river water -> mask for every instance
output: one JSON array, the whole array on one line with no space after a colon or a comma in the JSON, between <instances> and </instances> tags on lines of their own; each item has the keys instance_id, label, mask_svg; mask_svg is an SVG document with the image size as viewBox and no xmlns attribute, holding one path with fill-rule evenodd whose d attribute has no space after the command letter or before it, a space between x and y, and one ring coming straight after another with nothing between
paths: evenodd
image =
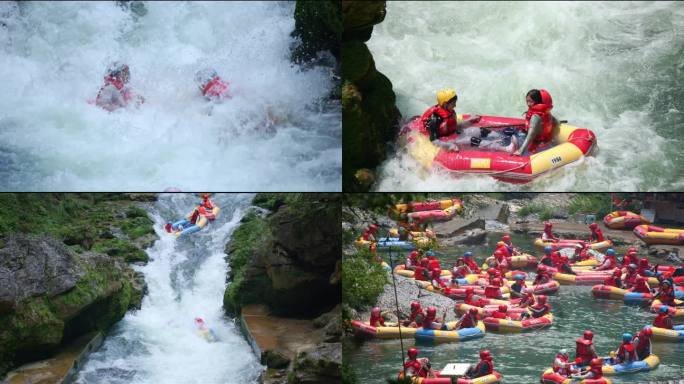
<instances>
[{"instance_id":1,"label":"river water","mask_svg":"<svg viewBox=\"0 0 684 384\"><path fill-rule=\"evenodd\" d=\"M609 351L618 348L622 333L629 332L633 334L652 321L655 316L646 309L624 305L620 302L593 299L590 286L561 286L558 295L548 296L555 318L553 327L531 333L509 334L486 333L484 338L461 343L421 344L417 346L422 357L429 357L434 368L440 369L449 362L477 363L480 349L489 349L494 357L495 369L503 374L505 383L538 383L543 371L550 366L557 351L565 347L574 358L574 340L582 335L584 329L592 329L595 335L594 340L599 355L607 355ZM372 340L361 342L351 339L343 344L345 360L352 366L361 383L385 384L387 378L395 378L402 366L400 340ZM681 379L684 375L684 343L653 343L653 352L661 358L661 364L654 371L610 378L615 383L641 382L651 380ZM485 260L483 255L492 253L496 243L501 238L501 233L489 233L486 244L474 246L442 247L438 256L444 265L452 266L458 256L467 250L473 251L479 264ZM513 243L528 252L541 257L532 245L533 237L525 234L511 233ZM414 340L406 338L404 345L405 349L415 345ZM621 247L615 247L618 252L626 250Z\"/></svg>"},{"instance_id":2,"label":"river water","mask_svg":"<svg viewBox=\"0 0 684 384\"><path fill-rule=\"evenodd\" d=\"M391 79L397 96L398 107L405 118L420 114L435 103L435 90L448 87L458 90L457 112L517 117L526 110L525 93L532 88L546 88L553 95L555 116L574 125L589 128L597 134L599 150L596 156L523 186L523 190L544 191L635 191L676 191L684 188L684 155L681 150L684 145L684 2L388 2L386 19L375 27L369 43L377 68ZM520 186L498 182L492 178L472 175L456 178L441 173L425 174L409 155L399 152L390 156L380 169L376 190L471 191L520 190Z\"/></svg>"},{"instance_id":3,"label":"river water","mask_svg":"<svg viewBox=\"0 0 684 384\"><path fill-rule=\"evenodd\" d=\"M201 231L177 240L163 229L164 223L182 218L200 199L189 194L161 195L150 212L160 239L147 251L151 260L144 266L135 268L144 274L149 290L144 299L140 310L129 312L108 334L102 347L91 355L79 373L76 383L128 384L177 383L255 383L262 369L258 359L232 319L225 316L222 303L228 266L225 260L224 246L241 219L253 196L248 194L232 195L216 195L211 198L221 209L220 216ZM218 342L208 343L195 332L195 317L201 317L217 336Z\"/></svg>"},{"instance_id":4,"label":"river water","mask_svg":"<svg viewBox=\"0 0 684 384\"><path fill-rule=\"evenodd\" d=\"M290 35L294 28L294 2L145 2L146 15L139 17L112 2L0 2L0 190L41 191L161 191L166 189L240 191L339 191L341 183L341 106L326 99L336 83L331 79L331 67L318 66L306 71L290 62L290 47L295 41ZM95 98L103 82L104 71L112 61L126 62L130 68L130 86L146 98L139 110L132 107L109 113L87 102ZM193 79L196 71L211 66L229 83L234 97L219 105L211 106L201 96ZM266 114L278 121L267 124Z\"/></svg>"}]
</instances>

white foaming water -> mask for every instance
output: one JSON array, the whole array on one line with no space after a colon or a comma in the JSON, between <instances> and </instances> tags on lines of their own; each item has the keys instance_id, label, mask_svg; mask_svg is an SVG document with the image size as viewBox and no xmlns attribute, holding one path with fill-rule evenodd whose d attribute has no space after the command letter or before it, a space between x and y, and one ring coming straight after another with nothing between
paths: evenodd
<instances>
[{"instance_id":1,"label":"white foaming water","mask_svg":"<svg viewBox=\"0 0 684 384\"><path fill-rule=\"evenodd\" d=\"M175 220L185 215L197 198L183 194L161 195L153 213L156 231L160 238L148 251L151 261L143 267L138 268L145 276L149 291L140 310L128 313L111 331L101 349L91 355L79 373L77 383L137 384L168 383L251 383L256 381L262 369L251 349L231 319L225 317L222 306L227 268L223 251L226 241L237 226L252 198L250 195L217 195L212 198L222 210L219 216L203 230L186 238L176 239L162 229L166 220ZM208 343L195 332L194 317L201 317L217 336L218 342Z\"/></svg>"},{"instance_id":2,"label":"white foaming water","mask_svg":"<svg viewBox=\"0 0 684 384\"><path fill-rule=\"evenodd\" d=\"M684 154L684 112L680 101L684 98L684 3L673 2L388 2L387 19L375 27L369 45L378 69L390 78L398 97L398 106L405 118L420 114L434 103L435 90L447 87L456 88L459 94L457 112L516 117L526 110L525 93L532 88L545 88L552 94L554 101L553 115L574 125L588 128L596 133L600 150L596 155L524 186L502 183L488 177L468 175L456 178L444 173L428 174L405 152L401 151L391 157L380 168L377 190L460 190L464 191L493 190L584 191L681 190L684 186Z\"/></svg>"},{"instance_id":3,"label":"white foaming water","mask_svg":"<svg viewBox=\"0 0 684 384\"><path fill-rule=\"evenodd\" d=\"M0 4L0 165L0 188L7 190L162 190L166 189L262 191L271 190L341 190L341 109L339 104L324 101L334 85L328 68L319 66L305 71L290 62L294 4L269 2L146 2L147 15L137 18L112 2L48 2L22 3L19 7L7 1ZM87 102L94 99L103 81L105 68L115 59L129 64L131 75L130 86L146 98L140 109L128 108L109 113ZM194 72L205 67L215 68L219 75L230 82L234 97L212 108L201 96L194 81ZM267 126L267 110L279 121L275 126Z\"/></svg>"}]
</instances>

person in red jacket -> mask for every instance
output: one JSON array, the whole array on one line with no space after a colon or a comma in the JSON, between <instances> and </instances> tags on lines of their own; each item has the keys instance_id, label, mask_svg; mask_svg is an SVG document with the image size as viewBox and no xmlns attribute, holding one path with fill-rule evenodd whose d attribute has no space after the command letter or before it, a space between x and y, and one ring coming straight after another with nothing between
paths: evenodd
<instances>
[{"instance_id":1,"label":"person in red jacket","mask_svg":"<svg viewBox=\"0 0 684 384\"><path fill-rule=\"evenodd\" d=\"M623 281L624 285L624 289L629 289L633 287L636 283L636 280L638 276L637 271L637 266L634 264L630 264L627 269L627 273L626 273Z\"/></svg>"},{"instance_id":2,"label":"person in red jacket","mask_svg":"<svg viewBox=\"0 0 684 384\"><path fill-rule=\"evenodd\" d=\"M445 282L441 279L441 269L437 268L433 268L431 274L431 278L430 282L434 289L443 290L447 288L447 286Z\"/></svg>"},{"instance_id":3,"label":"person in red jacket","mask_svg":"<svg viewBox=\"0 0 684 384\"><path fill-rule=\"evenodd\" d=\"M617 267L617 261L615 255L615 251L611 248L606 251L605 257L603 261L600 265L593 268L595 270L602 271L606 270L610 270Z\"/></svg>"},{"instance_id":4,"label":"person in red jacket","mask_svg":"<svg viewBox=\"0 0 684 384\"><path fill-rule=\"evenodd\" d=\"M553 248L550 246L545 246L543 250L544 254L540 260L538 265L543 265L551 267L553 266L553 260L552 262L553 252Z\"/></svg>"},{"instance_id":5,"label":"person in red jacket","mask_svg":"<svg viewBox=\"0 0 684 384\"><path fill-rule=\"evenodd\" d=\"M377 233L378 225L376 224L370 224L364 231L362 235L362 239L368 241L376 241L375 234Z\"/></svg>"},{"instance_id":6,"label":"person in red jacket","mask_svg":"<svg viewBox=\"0 0 684 384\"><path fill-rule=\"evenodd\" d=\"M567 256L562 255L559 257L560 261L558 267L557 265L558 272L568 274L576 275L576 274L572 269L570 265L569 260Z\"/></svg>"},{"instance_id":7,"label":"person in red jacket","mask_svg":"<svg viewBox=\"0 0 684 384\"><path fill-rule=\"evenodd\" d=\"M423 321L422 326L423 329L436 329L438 330L442 328L442 324L436 321L437 311L438 310L434 307L428 307L427 310L426 315Z\"/></svg>"},{"instance_id":8,"label":"person in red jacket","mask_svg":"<svg viewBox=\"0 0 684 384\"><path fill-rule=\"evenodd\" d=\"M632 287L631 291L633 292L640 293L651 293L651 291L647 283L647 279L644 277L638 277L636 280L636 284Z\"/></svg>"},{"instance_id":9,"label":"person in red jacket","mask_svg":"<svg viewBox=\"0 0 684 384\"><path fill-rule=\"evenodd\" d=\"M417 328L420 323L421 325L425 316L425 313L422 308L420 302L414 301L410 304L411 312L408 319L403 322L403 325L409 327Z\"/></svg>"},{"instance_id":10,"label":"person in red jacket","mask_svg":"<svg viewBox=\"0 0 684 384\"><path fill-rule=\"evenodd\" d=\"M497 241L497 246L494 253L496 256L496 252L499 251L504 257L508 258L512 257L512 251L507 247L505 242L501 241L499 241L498 243Z\"/></svg>"},{"instance_id":11,"label":"person in red jacket","mask_svg":"<svg viewBox=\"0 0 684 384\"><path fill-rule=\"evenodd\" d=\"M537 303L529 307L530 314L525 311L521 316L521 318L525 318L529 317L531 312L531 318L538 318L542 317L550 312L551 308L550 304L548 304L546 295L539 295L537 298Z\"/></svg>"},{"instance_id":12,"label":"person in red jacket","mask_svg":"<svg viewBox=\"0 0 684 384\"><path fill-rule=\"evenodd\" d=\"M604 280L604 285L613 286L618 288L622 288L622 284L621 277L622 274L621 269L617 268L613 271L612 275Z\"/></svg>"},{"instance_id":13,"label":"person in red jacket","mask_svg":"<svg viewBox=\"0 0 684 384\"><path fill-rule=\"evenodd\" d=\"M464 258L465 264L469 267L473 274L474 273L480 273L480 269L476 262L475 262L473 257L473 253L469 251L468 251L464 253Z\"/></svg>"},{"instance_id":14,"label":"person in red jacket","mask_svg":"<svg viewBox=\"0 0 684 384\"><path fill-rule=\"evenodd\" d=\"M533 280L533 285L545 284L546 283L550 281L552 277L551 276L548 272L547 267L543 265L539 265L537 269L537 274L534 281Z\"/></svg>"},{"instance_id":15,"label":"person in red jacket","mask_svg":"<svg viewBox=\"0 0 684 384\"><path fill-rule=\"evenodd\" d=\"M467 378L477 378L481 377L486 376L493 373L494 369L493 360L491 355L488 350L484 350L480 352L480 362L475 366L468 369L465 376Z\"/></svg>"},{"instance_id":16,"label":"person in red jacket","mask_svg":"<svg viewBox=\"0 0 684 384\"><path fill-rule=\"evenodd\" d=\"M664 305L659 308L658 314L653 322L653 326L655 327L667 329L673 329L672 314L669 313L669 306Z\"/></svg>"},{"instance_id":17,"label":"person in red jacket","mask_svg":"<svg viewBox=\"0 0 684 384\"><path fill-rule=\"evenodd\" d=\"M630 363L638 360L636 353L634 344L632 342L633 336L629 333L624 333L622 338L623 340L617 351L616 356L618 364L626 363Z\"/></svg>"},{"instance_id":18,"label":"person in red jacket","mask_svg":"<svg viewBox=\"0 0 684 384\"><path fill-rule=\"evenodd\" d=\"M370 320L369 322L372 327L385 326L384 318L382 317L381 313L381 309L378 307L374 307L371 312Z\"/></svg>"},{"instance_id":19,"label":"person in red jacket","mask_svg":"<svg viewBox=\"0 0 684 384\"><path fill-rule=\"evenodd\" d=\"M137 107L144 102L144 98L133 92L131 88L127 85L130 79L130 70L128 65L120 62L113 62L107 69L104 79L104 85L100 88L95 101L96 105L110 112L123 107L133 104Z\"/></svg>"},{"instance_id":20,"label":"person in red jacket","mask_svg":"<svg viewBox=\"0 0 684 384\"><path fill-rule=\"evenodd\" d=\"M531 291L527 291L524 295L522 299L518 304L518 307L523 308L531 307L531 306L535 304L535 299L533 294Z\"/></svg>"},{"instance_id":21,"label":"person in red jacket","mask_svg":"<svg viewBox=\"0 0 684 384\"><path fill-rule=\"evenodd\" d=\"M603 378L602 368L603 364L603 360L599 358L595 358L590 361L590 369L586 372L582 374L577 375L577 378L588 379L598 379Z\"/></svg>"},{"instance_id":22,"label":"person in red jacket","mask_svg":"<svg viewBox=\"0 0 684 384\"><path fill-rule=\"evenodd\" d=\"M405 264L406 269L410 269L415 271L415 269L420 263L420 253L417 250L411 251L406 259Z\"/></svg>"},{"instance_id":23,"label":"person in red jacket","mask_svg":"<svg viewBox=\"0 0 684 384\"><path fill-rule=\"evenodd\" d=\"M550 242L556 242L559 240L553 233L553 224L550 222L545 222L544 225L544 229L541 237L543 241Z\"/></svg>"},{"instance_id":24,"label":"person in red jacket","mask_svg":"<svg viewBox=\"0 0 684 384\"><path fill-rule=\"evenodd\" d=\"M218 101L232 97L229 91L229 83L226 81L220 78L215 70L209 68L205 68L196 72L195 77L195 82L204 98L210 101Z\"/></svg>"},{"instance_id":25,"label":"person in red jacket","mask_svg":"<svg viewBox=\"0 0 684 384\"><path fill-rule=\"evenodd\" d=\"M597 223L592 223L588 225L591 232L591 233L587 241L587 242L592 243L597 242L601 242L605 240L602 233L601 229L599 228Z\"/></svg>"},{"instance_id":26,"label":"person in red jacket","mask_svg":"<svg viewBox=\"0 0 684 384\"><path fill-rule=\"evenodd\" d=\"M428 281L429 277L430 277L429 268L429 260L426 258L424 258L420 260L420 265L416 267L415 271L414 272L414 278L415 280L424 281Z\"/></svg>"},{"instance_id":27,"label":"person in red jacket","mask_svg":"<svg viewBox=\"0 0 684 384\"><path fill-rule=\"evenodd\" d=\"M520 252L512 243L510 235L505 234L507 235L503 235L501 240L505 245L507 248L510 255L518 255L521 253Z\"/></svg>"},{"instance_id":28,"label":"person in red jacket","mask_svg":"<svg viewBox=\"0 0 684 384\"><path fill-rule=\"evenodd\" d=\"M466 275L474 273L473 272L466 264L464 258L458 258L455 265L452 270L452 276L456 277L457 278L464 278Z\"/></svg>"},{"instance_id":29,"label":"person in red jacket","mask_svg":"<svg viewBox=\"0 0 684 384\"><path fill-rule=\"evenodd\" d=\"M638 260L636 248L632 247L630 247L625 254L622 260L620 267L623 268L627 267L630 264L638 264Z\"/></svg>"},{"instance_id":30,"label":"person in red jacket","mask_svg":"<svg viewBox=\"0 0 684 384\"><path fill-rule=\"evenodd\" d=\"M593 344L593 332L589 330L585 330L582 338L576 339L576 358L580 361L578 365L584 365L588 364L591 360L598 357L595 348Z\"/></svg>"},{"instance_id":31,"label":"person in red jacket","mask_svg":"<svg viewBox=\"0 0 684 384\"><path fill-rule=\"evenodd\" d=\"M437 104L431 107L423 113L420 119L429 134L431 142L440 145L445 144L437 139L457 133L458 129L476 122L480 120L480 116L474 116L458 125L455 109L457 100L457 92L453 89L443 89L436 92ZM454 144L450 144L447 149L458 151L458 147Z\"/></svg>"},{"instance_id":32,"label":"person in red jacket","mask_svg":"<svg viewBox=\"0 0 684 384\"><path fill-rule=\"evenodd\" d=\"M639 360L643 360L651 354L651 345L652 329L649 327L641 330L634 339L633 341L636 351L637 357Z\"/></svg>"},{"instance_id":33,"label":"person in red jacket","mask_svg":"<svg viewBox=\"0 0 684 384\"><path fill-rule=\"evenodd\" d=\"M569 360L569 355L566 349L561 349L557 354L554 359L553 364L553 371L557 373L562 376L567 377L572 373L571 368L571 364Z\"/></svg>"},{"instance_id":34,"label":"person in red jacket","mask_svg":"<svg viewBox=\"0 0 684 384\"><path fill-rule=\"evenodd\" d=\"M550 94L545 89L531 89L526 95L526 102L529 110L525 113L526 124L523 130L524 138L522 136L519 141L523 143L519 149L513 155L527 155L528 150L533 152L540 146L551 142L554 128L559 127L560 123L551 113L553 106L553 102Z\"/></svg>"},{"instance_id":35,"label":"person in red jacket","mask_svg":"<svg viewBox=\"0 0 684 384\"><path fill-rule=\"evenodd\" d=\"M470 308L467 312L463 314L456 324L455 329L473 328L477 326L478 318L478 310L475 308Z\"/></svg>"},{"instance_id":36,"label":"person in red jacket","mask_svg":"<svg viewBox=\"0 0 684 384\"><path fill-rule=\"evenodd\" d=\"M474 294L474 289L471 287L467 287L465 293L466 295L464 299L464 303L472 306L481 307L483 304L480 296Z\"/></svg>"},{"instance_id":37,"label":"person in red jacket","mask_svg":"<svg viewBox=\"0 0 684 384\"><path fill-rule=\"evenodd\" d=\"M507 313L508 309L507 305L501 304L503 305L499 305L498 310L492 313L492 317L500 319L510 319L510 317Z\"/></svg>"},{"instance_id":38,"label":"person in red jacket","mask_svg":"<svg viewBox=\"0 0 684 384\"><path fill-rule=\"evenodd\" d=\"M429 359L425 358L418 358L419 351L415 348L409 348L407 352L408 356L408 360L404 364L404 372L406 373L406 377L420 377L425 378L430 377L434 377L434 373L431 369Z\"/></svg>"}]
</instances>

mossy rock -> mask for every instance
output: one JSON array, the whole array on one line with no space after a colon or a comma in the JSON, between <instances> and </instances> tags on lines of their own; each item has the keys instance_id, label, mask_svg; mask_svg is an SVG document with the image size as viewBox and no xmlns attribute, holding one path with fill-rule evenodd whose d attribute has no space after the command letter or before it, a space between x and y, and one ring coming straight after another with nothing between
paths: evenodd
<instances>
[{"instance_id":1,"label":"mossy rock","mask_svg":"<svg viewBox=\"0 0 684 384\"><path fill-rule=\"evenodd\" d=\"M141 217L137 217L131 218L124 220L121 224L121 230L131 239L135 239L143 236L149 234L154 234L153 221L146 216Z\"/></svg>"},{"instance_id":2,"label":"mossy rock","mask_svg":"<svg viewBox=\"0 0 684 384\"><path fill-rule=\"evenodd\" d=\"M369 49L364 42L352 41L344 44L342 51L342 76L345 81L351 82L363 89L363 86L359 86L359 84L363 84L375 71L375 64Z\"/></svg>"},{"instance_id":3,"label":"mossy rock","mask_svg":"<svg viewBox=\"0 0 684 384\"><path fill-rule=\"evenodd\" d=\"M320 51L330 51L338 60L340 56L340 44L342 33L342 22L340 2L335 0L315 1L310 1L298 0L296 3L294 16L295 20L295 29L292 35L300 39L302 43L295 47L292 54L293 61L298 63L303 62L307 62L315 58Z\"/></svg>"},{"instance_id":4,"label":"mossy rock","mask_svg":"<svg viewBox=\"0 0 684 384\"><path fill-rule=\"evenodd\" d=\"M349 34L359 30L365 30L383 21L386 15L386 1L342 1L342 17L344 28L344 40L349 39Z\"/></svg>"},{"instance_id":5,"label":"mossy rock","mask_svg":"<svg viewBox=\"0 0 684 384\"><path fill-rule=\"evenodd\" d=\"M93 247L93 251L104 253L110 256L119 257L128 262L145 262L149 261L149 257L146 252L135 246L129 241L115 238L113 239L106 239L103 241L98 243Z\"/></svg>"}]
</instances>

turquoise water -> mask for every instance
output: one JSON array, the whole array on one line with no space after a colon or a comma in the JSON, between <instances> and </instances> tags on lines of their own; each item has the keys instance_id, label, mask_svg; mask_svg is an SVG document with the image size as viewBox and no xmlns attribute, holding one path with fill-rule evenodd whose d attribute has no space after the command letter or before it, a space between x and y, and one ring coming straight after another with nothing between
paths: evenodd
<instances>
[{"instance_id":1,"label":"turquoise water","mask_svg":"<svg viewBox=\"0 0 684 384\"><path fill-rule=\"evenodd\" d=\"M544 369L550 367L556 352L565 347L574 358L574 341L588 327L596 333L594 339L598 354L605 355L619 346L622 333L626 332L635 333L645 325L651 323L655 315L644 309L626 306L619 302L592 299L590 286L561 286L558 295L548 297L555 317L554 325L550 328L532 333L516 334L499 334L488 332L484 338L464 343L449 343L437 345L419 344L420 356L429 357L434 368L440 368L449 362L477 362L479 350L486 347L493 353L495 368L504 375L504 383L537 383ZM361 343L350 339L343 347L345 361L350 362L361 383L385 383L387 378L394 378L402 366L399 340L371 340ZM612 378L615 383L626 383L639 381L684 378L684 343L653 343L653 352L661 358L661 365L653 371ZM451 266L457 256L467 249L473 251L479 263L483 261L485 252L491 253L501 234L488 234L488 245L451 247L440 250L446 254L443 259ZM535 249L531 244L533 237L514 233L512 237L514 244L528 250ZM414 340L404 340L404 348L414 346ZM624 251L623 247L617 247L617 251Z\"/></svg>"},{"instance_id":2,"label":"turquoise water","mask_svg":"<svg viewBox=\"0 0 684 384\"><path fill-rule=\"evenodd\" d=\"M523 186L523 190L540 191L665 191L678 191L684 187L681 169L684 164L684 113L681 102L684 93L684 2L481 2L388 2L386 19L375 27L369 43L377 68L392 80L398 106L404 118L420 114L433 104L436 89L451 87L459 92L456 112L518 117L526 108L523 95L531 88L546 88L554 98L554 115L575 125L589 128L597 135L599 150L596 156ZM520 190L521 186L501 183L487 177L469 176L457 179L441 173L426 175L409 155L399 151L384 163L379 172L378 190L471 191Z\"/></svg>"}]
</instances>

